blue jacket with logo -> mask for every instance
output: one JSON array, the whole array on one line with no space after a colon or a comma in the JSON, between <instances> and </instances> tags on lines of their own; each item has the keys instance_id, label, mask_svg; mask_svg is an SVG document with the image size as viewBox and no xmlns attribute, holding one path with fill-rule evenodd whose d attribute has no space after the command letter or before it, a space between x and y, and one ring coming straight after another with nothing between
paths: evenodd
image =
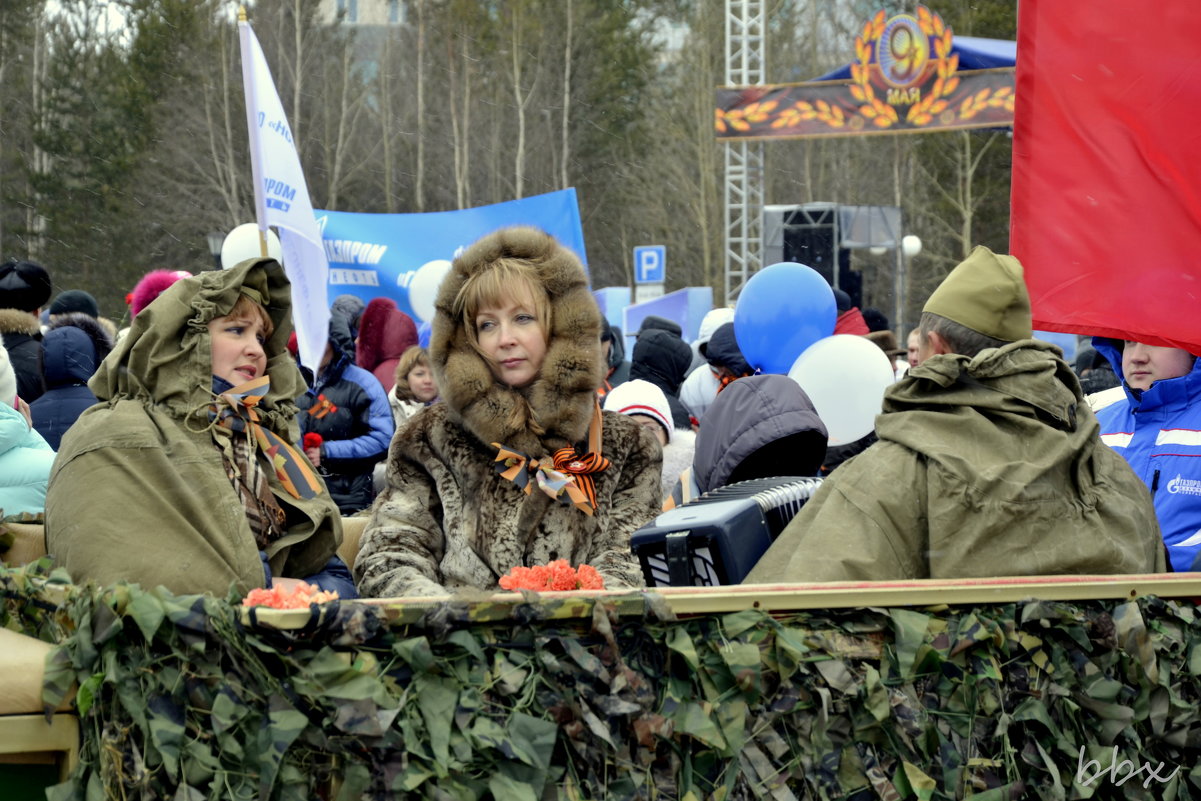
<instances>
[{"instance_id":1,"label":"blue jacket with logo","mask_svg":"<svg viewBox=\"0 0 1201 801\"><path fill-rule=\"evenodd\" d=\"M1123 456L1152 492L1156 513L1173 571L1191 571L1201 552L1201 359L1189 374L1178 378L1157 381L1148 389L1140 392L1125 385L1100 394L1113 398L1112 402L1094 410L1102 428L1101 439ZM1093 346L1109 360L1118 376L1122 378L1121 353L1110 340L1095 337Z\"/></svg>"}]
</instances>

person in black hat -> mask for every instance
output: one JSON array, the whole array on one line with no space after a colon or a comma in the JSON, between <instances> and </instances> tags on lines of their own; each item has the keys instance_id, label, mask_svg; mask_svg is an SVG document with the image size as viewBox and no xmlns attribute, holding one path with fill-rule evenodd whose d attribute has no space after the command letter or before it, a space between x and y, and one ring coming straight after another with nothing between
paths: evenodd
<instances>
[{"instance_id":1,"label":"person in black hat","mask_svg":"<svg viewBox=\"0 0 1201 801\"><path fill-rule=\"evenodd\" d=\"M602 353L607 364L605 377L598 389L598 394L602 399L611 391L628 380L631 367L631 362L625 358L625 351L624 338L620 327L606 322L603 326L601 335Z\"/></svg>"},{"instance_id":2,"label":"person in black hat","mask_svg":"<svg viewBox=\"0 0 1201 801\"><path fill-rule=\"evenodd\" d=\"M675 428L691 429L691 418L687 409L679 399L678 393L691 362L691 349L679 335L663 328L648 328L644 326L638 335L631 360L630 379L641 379L646 380L662 389L667 397Z\"/></svg>"},{"instance_id":3,"label":"person in black hat","mask_svg":"<svg viewBox=\"0 0 1201 801\"><path fill-rule=\"evenodd\" d=\"M56 296L49 308L52 324L56 315L72 313L81 313L93 318L99 318L99 311L98 304L94 296L83 290L66 290Z\"/></svg>"},{"instance_id":4,"label":"person in black hat","mask_svg":"<svg viewBox=\"0 0 1201 801\"><path fill-rule=\"evenodd\" d=\"M1077 352L1075 363L1075 371L1080 380L1082 391L1087 396L1120 386L1121 382L1107 358L1091 346L1084 346Z\"/></svg>"},{"instance_id":5,"label":"person in black hat","mask_svg":"<svg viewBox=\"0 0 1201 801\"><path fill-rule=\"evenodd\" d=\"M41 307L49 300L52 290L50 278L46 270L35 262L10 260L0 266L0 333L17 379L18 396L29 403L41 396L45 390L42 363L42 338L38 316Z\"/></svg>"},{"instance_id":6,"label":"person in black hat","mask_svg":"<svg viewBox=\"0 0 1201 801\"><path fill-rule=\"evenodd\" d=\"M672 334L677 337L682 337L682 328L680 324L671 319L656 315L649 315L643 320L639 329L638 336L641 336L645 332L652 330L663 330Z\"/></svg>"}]
</instances>

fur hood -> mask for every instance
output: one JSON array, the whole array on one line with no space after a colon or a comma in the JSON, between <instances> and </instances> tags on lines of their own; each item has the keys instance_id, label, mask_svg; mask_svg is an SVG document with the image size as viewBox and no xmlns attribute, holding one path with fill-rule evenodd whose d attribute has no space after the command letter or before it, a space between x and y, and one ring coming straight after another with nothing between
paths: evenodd
<instances>
[{"instance_id":1,"label":"fur hood","mask_svg":"<svg viewBox=\"0 0 1201 801\"><path fill-rule=\"evenodd\" d=\"M494 232L464 250L455 260L438 293L429 349L433 371L451 417L486 446L495 441L534 457L543 456L586 439L596 400L596 391L606 372L599 341L604 320L588 287L587 276L577 257L547 234L532 227L513 227ZM468 278L504 256L529 260L547 293L551 307L549 341L539 377L527 387L515 390L495 380L488 362L472 346L462 321L452 316L453 302Z\"/></svg>"},{"instance_id":2,"label":"fur hood","mask_svg":"<svg viewBox=\"0 0 1201 801\"><path fill-rule=\"evenodd\" d=\"M39 321L32 314L16 309L0 308L0 333L17 334L25 334L40 339L41 333Z\"/></svg>"}]
</instances>

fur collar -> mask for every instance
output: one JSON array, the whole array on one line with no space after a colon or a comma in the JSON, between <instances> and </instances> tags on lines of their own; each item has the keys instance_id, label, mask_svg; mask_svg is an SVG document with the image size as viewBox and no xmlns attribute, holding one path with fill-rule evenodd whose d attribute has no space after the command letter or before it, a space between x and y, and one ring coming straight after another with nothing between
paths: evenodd
<instances>
[{"instance_id":1,"label":"fur collar","mask_svg":"<svg viewBox=\"0 0 1201 801\"><path fill-rule=\"evenodd\" d=\"M36 337L41 335L40 322L30 313L17 309L9 309L0 309L0 333L25 334Z\"/></svg>"},{"instance_id":2,"label":"fur collar","mask_svg":"<svg viewBox=\"0 0 1201 801\"><path fill-rule=\"evenodd\" d=\"M563 446L578 444L586 438L603 372L600 339L603 318L589 288L583 267L575 255L544 232L530 227L515 227L494 232L467 248L456 258L438 293L430 343L431 364L452 419L460 423L483 444L498 442L533 456L544 456ZM451 309L458 292L468 278L503 256L526 259L533 263L551 302L551 327L548 347L539 378L519 391L495 381L487 361L472 348L461 320L452 318Z\"/></svg>"}]
</instances>

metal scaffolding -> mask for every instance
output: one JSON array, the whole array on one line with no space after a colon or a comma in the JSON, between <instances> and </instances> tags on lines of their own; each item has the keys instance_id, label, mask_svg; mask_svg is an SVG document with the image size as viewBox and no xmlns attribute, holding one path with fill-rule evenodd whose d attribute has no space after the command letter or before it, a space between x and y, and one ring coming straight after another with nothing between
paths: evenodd
<instances>
[{"instance_id":1,"label":"metal scaffolding","mask_svg":"<svg viewBox=\"0 0 1201 801\"><path fill-rule=\"evenodd\" d=\"M724 220L725 224L725 303L733 304L745 283L763 265L761 256L763 189L763 143L727 142L725 148ZM765 76L765 31L763 13L763 0L726 0L725 30L726 56L725 85L730 86L763 85Z\"/></svg>"}]
</instances>

